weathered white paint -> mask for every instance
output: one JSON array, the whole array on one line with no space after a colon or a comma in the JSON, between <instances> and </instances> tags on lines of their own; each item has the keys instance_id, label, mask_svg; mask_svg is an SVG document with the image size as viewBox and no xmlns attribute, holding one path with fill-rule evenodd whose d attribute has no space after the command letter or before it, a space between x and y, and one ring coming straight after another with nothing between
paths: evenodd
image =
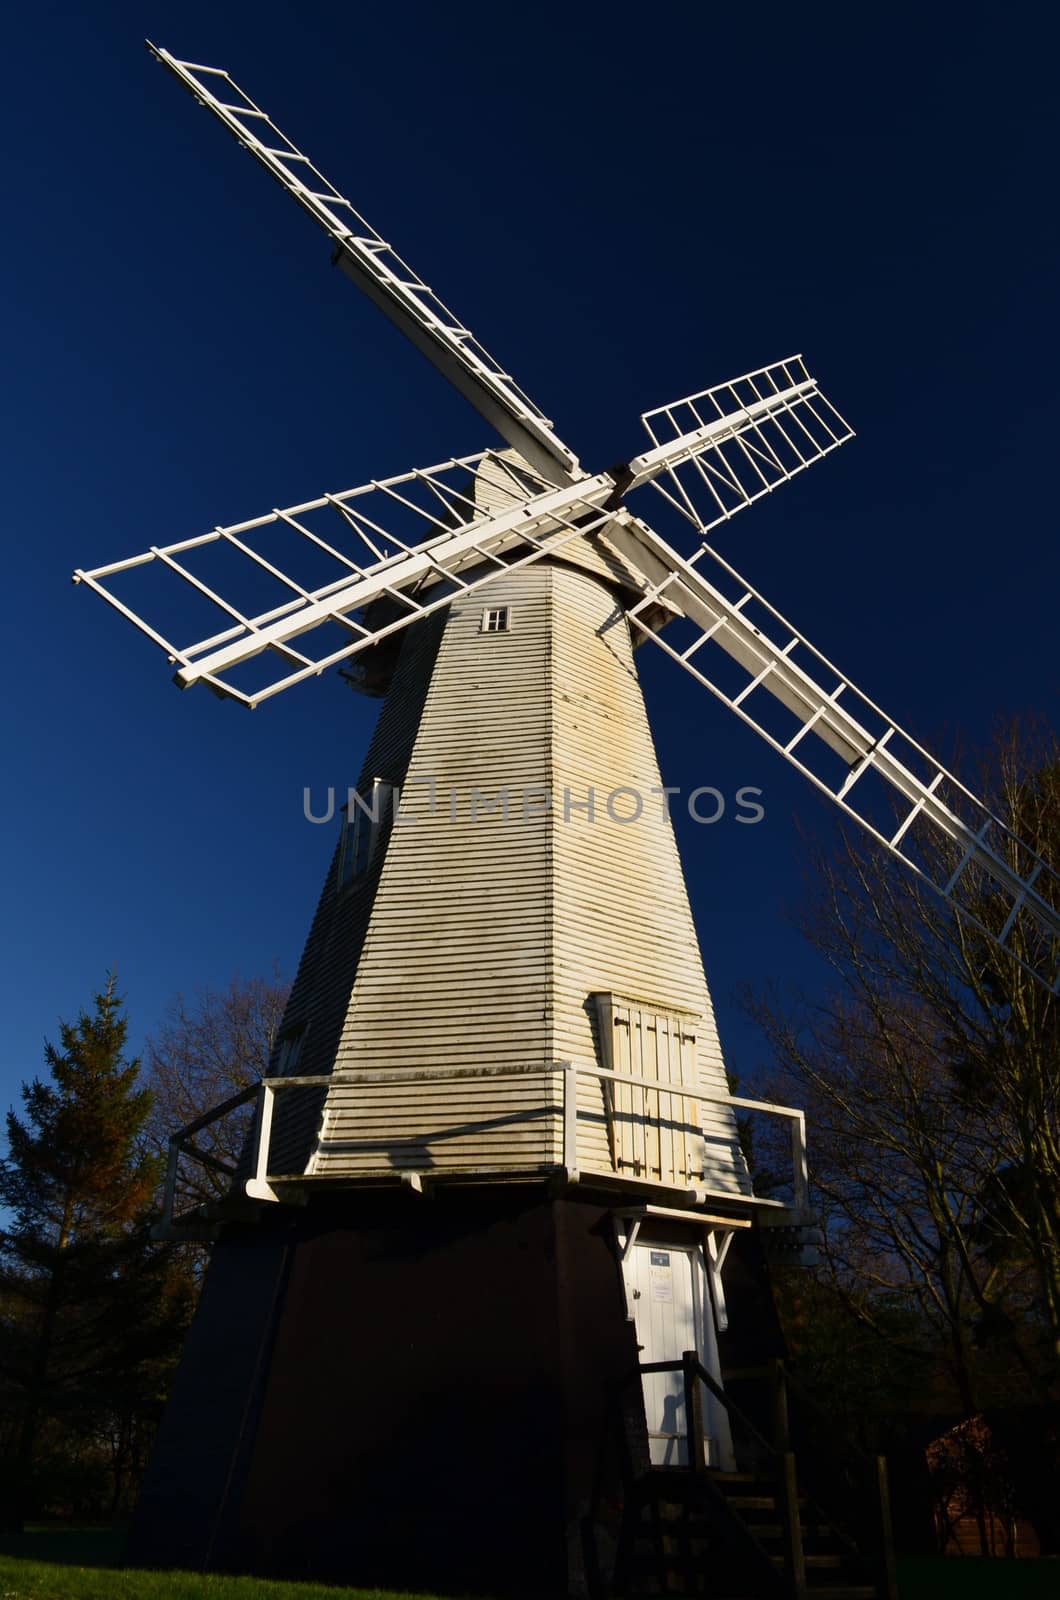
<instances>
[{"instance_id":1,"label":"weathered white paint","mask_svg":"<svg viewBox=\"0 0 1060 1600\"><path fill-rule=\"evenodd\" d=\"M543 1069L491 1080L363 1086L335 1082L309 1170L339 1177L409 1170L539 1169L562 1161L561 1076L553 1064L567 1060L604 1066L595 997L608 992L628 997L653 1015L680 1015L697 1040L688 1080L725 1092L720 1052L673 836L661 804L646 806L639 821L624 824L607 813L604 797L623 785L648 796L661 783L633 661L629 630L608 583L569 566L544 562L496 579L490 601L513 608L511 631L483 634L481 604L471 595L447 612L435 660L425 648L416 667L398 673L370 758L374 775L402 783L400 818L384 845L377 885L324 893L333 926L346 913L360 957L352 966L342 938L332 934L332 980L348 1002L330 1062L312 1060L310 1025L298 1070L433 1071L480 1065ZM681 1150L681 1165L714 1191L748 1192L731 1113L723 1107L708 1115L708 1149ZM601 1084L584 1076L579 1081L578 1167L614 1171ZM409 753L402 749L394 700L414 702L416 672L431 674ZM594 815L562 808L565 788L581 803L591 787L599 798ZM363 896L359 936L342 896ZM288 1123L304 1137L307 1124L291 1112ZM552 810L530 792L550 791ZM507 817L496 803L508 791Z\"/></svg>"},{"instance_id":2,"label":"weathered white paint","mask_svg":"<svg viewBox=\"0 0 1060 1600\"><path fill-rule=\"evenodd\" d=\"M642 1363L679 1360L686 1350L695 1350L707 1371L721 1381L717 1344L701 1246L667 1242L636 1242L626 1256L623 1268ZM686 1409L682 1371L664 1373L644 1374L643 1382L651 1461L658 1465L688 1465ZM707 1463L713 1466L731 1466L731 1439L723 1407L701 1388Z\"/></svg>"}]
</instances>

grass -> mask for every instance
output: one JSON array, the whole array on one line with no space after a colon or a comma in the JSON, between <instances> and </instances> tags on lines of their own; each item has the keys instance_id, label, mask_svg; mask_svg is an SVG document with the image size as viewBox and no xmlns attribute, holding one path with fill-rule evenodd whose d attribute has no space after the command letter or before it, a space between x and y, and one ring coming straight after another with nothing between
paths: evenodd
<instances>
[{"instance_id":1,"label":"grass","mask_svg":"<svg viewBox=\"0 0 1060 1600\"><path fill-rule=\"evenodd\" d=\"M120 1566L123 1535L103 1529L33 1529L22 1536L0 1539L0 1600L437 1600L434 1596L225 1575L128 1569ZM899 1560L900 1600L1060 1600L1060 1560L1024 1560L1013 1562L966 1557Z\"/></svg>"},{"instance_id":2,"label":"grass","mask_svg":"<svg viewBox=\"0 0 1060 1600\"><path fill-rule=\"evenodd\" d=\"M225 1575L131 1569L120 1566L124 1533L90 1528L54 1529L31 1529L21 1536L0 1537L0 1600L204 1600L321 1600L437 1600L434 1596L407 1593Z\"/></svg>"},{"instance_id":3,"label":"grass","mask_svg":"<svg viewBox=\"0 0 1060 1600\"><path fill-rule=\"evenodd\" d=\"M0 1557L0 1595L9 1600L101 1600L170 1600L278 1600L406 1600L405 1596L388 1591L328 1587L323 1585L204 1574L156 1572L127 1569L87 1568ZM407 1600L433 1600L433 1597L409 1596Z\"/></svg>"},{"instance_id":4,"label":"grass","mask_svg":"<svg viewBox=\"0 0 1060 1600\"><path fill-rule=\"evenodd\" d=\"M405 1596L388 1591L328 1587L323 1585L204 1574L156 1572L128 1569L88 1568L58 1565L0 1556L0 1595L6 1600L200 1600L200 1596L210 1600L406 1600ZM407 1600L433 1600L433 1597L409 1596Z\"/></svg>"}]
</instances>

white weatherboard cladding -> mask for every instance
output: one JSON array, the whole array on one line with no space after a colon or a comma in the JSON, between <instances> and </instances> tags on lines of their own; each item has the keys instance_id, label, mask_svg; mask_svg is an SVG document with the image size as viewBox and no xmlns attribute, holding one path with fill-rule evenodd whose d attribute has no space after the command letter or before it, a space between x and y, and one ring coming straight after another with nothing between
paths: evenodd
<instances>
[{"instance_id":1,"label":"white weatherboard cladding","mask_svg":"<svg viewBox=\"0 0 1060 1600\"><path fill-rule=\"evenodd\" d=\"M373 860L367 877L338 890L339 836L292 989L270 1070L275 1074L282 1070L284 1037L296 1032L301 1038L296 1071L306 1075L327 1075L333 1070L373 901L378 862ZM421 716L443 618L436 616L414 630L402 650L393 681L370 744L358 782L361 790L367 792L375 775L395 783L403 782ZM316 1139L324 1097L316 1090L297 1090L280 1095L274 1114L270 1170L283 1173L301 1173Z\"/></svg>"},{"instance_id":2,"label":"white weatherboard cladding","mask_svg":"<svg viewBox=\"0 0 1060 1600\"><path fill-rule=\"evenodd\" d=\"M609 992L636 997L660 1013L677 1012L699 1019L696 1054L697 1075L704 1089L726 1093L720 1046L673 833L663 805L662 786L626 624L607 588L590 578L556 569L554 576L554 637L552 765L560 784L581 801L594 789L594 814L571 808L569 822L554 818L555 948L555 1050L557 1059L600 1061L592 1031L595 1007L589 996ZM709 1188L730 1188L742 1166L733 1151L734 1123L725 1109L708 1116L712 1157L706 1170ZM598 1117L585 1132L585 1165L610 1163L599 1088L588 1078L580 1079L582 1103ZM636 811L635 795L615 795L620 788L633 790L644 808L634 821L615 820Z\"/></svg>"},{"instance_id":3,"label":"white weatherboard cladding","mask_svg":"<svg viewBox=\"0 0 1060 1600\"><path fill-rule=\"evenodd\" d=\"M331 1087L312 1171L336 1174L467 1169L525 1170L562 1163L562 1076L554 1064L606 1065L597 1036L597 995L632 996L652 1014L678 1013L695 1032L695 1074L702 1087L725 1093L720 1051L673 835L658 794L661 782L633 660L629 632L608 584L570 567L543 562L497 578L489 590L490 605L511 607L510 630L485 633L479 596L455 602L447 617L357 970L334 1066L382 1076ZM603 1092L598 1079L579 1078L579 1167L612 1171ZM747 1193L730 1111L709 1115L707 1185ZM627 824L608 813L607 797L621 787L643 795L643 815ZM426 1081L418 1074L498 1069L502 1076ZM627 795L613 804L618 817L634 805ZM593 816L582 808L593 790Z\"/></svg>"},{"instance_id":4,"label":"white weatherboard cladding","mask_svg":"<svg viewBox=\"0 0 1060 1600\"><path fill-rule=\"evenodd\" d=\"M331 1091L314 1170L352 1172L407 1167L422 1171L441 1166L535 1167L557 1162L558 1119L543 1110L554 1094L546 1000L549 984L548 818L471 816L474 791L486 798L541 783L548 766L549 718L546 665L549 653L549 581L533 566L498 580L490 592L491 604L511 606L515 625L511 632L483 633L480 597L455 604L448 615L402 794L398 821L392 829L336 1060L336 1067L395 1073L483 1066L538 1067L533 1077L418 1084L336 1084Z\"/></svg>"}]
</instances>

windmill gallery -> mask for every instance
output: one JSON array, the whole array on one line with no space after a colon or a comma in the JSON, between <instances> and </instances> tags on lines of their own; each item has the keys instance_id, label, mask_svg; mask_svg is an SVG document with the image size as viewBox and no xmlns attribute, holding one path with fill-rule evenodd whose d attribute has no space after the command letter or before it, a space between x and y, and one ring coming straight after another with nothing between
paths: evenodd
<instances>
[{"instance_id":1,"label":"windmill gallery","mask_svg":"<svg viewBox=\"0 0 1060 1600\"><path fill-rule=\"evenodd\" d=\"M799 358L790 358L644 415L649 447L620 468L591 474L468 329L224 71L153 53L326 232L338 264L500 435L503 445L264 514L75 574L165 651L181 688L200 683L248 707L334 667L382 705L320 897L267 1078L173 1136L165 1231L212 1244L208 1273L133 1530L134 1560L538 1595L684 1590L723 1597L807 1594L821 1578L833 1597L893 1597L884 1515L858 1548L805 1493L774 1392L769 1421L736 1379L781 1353L767 1293L764 1240L809 1221L802 1113L730 1094L699 950L637 673L635 645L659 648L919 875L960 906L967 885L989 879L1001 916L989 935L1008 947L1029 918L1057 932L1046 867L818 652L707 541L712 530L845 442L851 433ZM254 1102L254 1126L224 1202L177 1215L175 1176L205 1124ZM736 1116L768 1117L790 1133L791 1172L780 1196L753 1193ZM757 790L696 790L697 820L757 821ZM639 513L652 503L665 538Z\"/></svg>"}]
</instances>

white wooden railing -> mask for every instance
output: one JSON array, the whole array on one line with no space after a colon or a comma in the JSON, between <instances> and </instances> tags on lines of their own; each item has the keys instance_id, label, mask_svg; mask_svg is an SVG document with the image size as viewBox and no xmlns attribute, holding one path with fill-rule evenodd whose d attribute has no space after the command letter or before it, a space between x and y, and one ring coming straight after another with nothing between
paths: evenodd
<instances>
[{"instance_id":1,"label":"white wooden railing","mask_svg":"<svg viewBox=\"0 0 1060 1600\"><path fill-rule=\"evenodd\" d=\"M644 1185L680 1190L697 1200L740 1200L754 1207L805 1213L809 1204L804 1112L795 1108L678 1083L564 1061L551 1067L563 1086L559 1103L546 1108L562 1118L562 1160L535 1170L562 1172L571 1183L592 1177L618 1178ZM454 1082L469 1078L511 1079L548 1070L535 1063L524 1067L436 1069L409 1074L342 1070L330 1075L269 1077L212 1109L170 1138L161 1232L175 1226L179 1162L183 1156L228 1172L251 1201L279 1201L321 1178L336 1182L336 1171L292 1173L272 1170L271 1161L276 1098L296 1090L317 1091L343 1084ZM702 1109L708 1107L778 1117L790 1123L792 1200L755 1196L733 1187L718 1190L693 1181L686 1165L689 1133L701 1138ZM256 1096L258 1103L252 1142L238 1170L223 1165L194 1146L194 1135ZM590 1120L599 1124L600 1111L579 1100L579 1079L586 1077L599 1081L611 1156L606 1166L588 1152L582 1131ZM422 1187L422 1173L382 1169L415 1188ZM442 1175L455 1178L478 1169L467 1165L440 1169ZM516 1121L517 1116L500 1112L494 1126ZM639 1148L646 1153L642 1164L628 1156ZM417 1143L430 1144L431 1133L419 1131Z\"/></svg>"}]
</instances>

